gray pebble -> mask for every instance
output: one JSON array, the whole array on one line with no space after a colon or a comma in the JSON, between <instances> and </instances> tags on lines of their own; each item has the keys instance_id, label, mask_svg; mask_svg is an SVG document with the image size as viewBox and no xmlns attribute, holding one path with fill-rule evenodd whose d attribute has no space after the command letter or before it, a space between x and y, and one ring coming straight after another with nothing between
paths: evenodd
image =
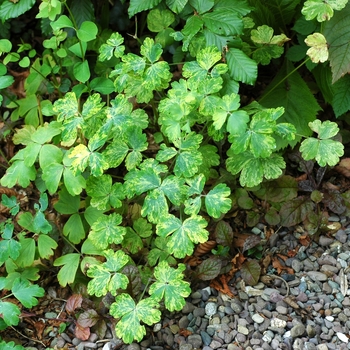
<instances>
[{"instance_id":1,"label":"gray pebble","mask_svg":"<svg viewBox=\"0 0 350 350\"><path fill-rule=\"evenodd\" d=\"M194 349L195 348L200 348L202 345L202 339L201 335L197 334L191 334L193 335L189 335L187 339L188 343L192 345Z\"/></svg>"},{"instance_id":2,"label":"gray pebble","mask_svg":"<svg viewBox=\"0 0 350 350\"><path fill-rule=\"evenodd\" d=\"M292 338L295 338L300 337L304 334L306 330L304 325L300 323L299 323L295 325L295 326L291 328L290 333Z\"/></svg>"},{"instance_id":3,"label":"gray pebble","mask_svg":"<svg viewBox=\"0 0 350 350\"><path fill-rule=\"evenodd\" d=\"M307 273L310 278L315 281L326 281L328 278L326 274L318 271L308 271Z\"/></svg>"},{"instance_id":4,"label":"gray pebble","mask_svg":"<svg viewBox=\"0 0 350 350\"><path fill-rule=\"evenodd\" d=\"M128 345L127 350L139 350L141 349L139 344L134 343L130 343L132 344Z\"/></svg>"}]
</instances>

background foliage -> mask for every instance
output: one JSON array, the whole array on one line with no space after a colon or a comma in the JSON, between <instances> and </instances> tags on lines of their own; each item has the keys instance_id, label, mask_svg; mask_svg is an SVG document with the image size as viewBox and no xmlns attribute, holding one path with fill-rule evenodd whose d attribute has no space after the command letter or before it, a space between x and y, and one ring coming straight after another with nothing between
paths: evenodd
<instances>
[{"instance_id":1,"label":"background foliage","mask_svg":"<svg viewBox=\"0 0 350 350\"><path fill-rule=\"evenodd\" d=\"M350 106L349 73L349 1L287 0L266 2L250 0L139 0L107 2L43 0L37 8L35 1L20 0L16 2L0 1L0 55L0 82L2 110L3 140L15 144L14 155L1 153L6 168L1 179L1 186L17 191L2 195L2 205L8 208L7 219L1 225L0 258L1 272L0 329L18 325L21 307L5 299L13 295L26 309L36 305L45 292L36 282L49 266L58 267L57 282L98 300L108 295L114 296L108 306L110 315L117 319L116 334L127 343L142 340L146 332L145 326L159 321L163 307L171 311L180 310L191 291L188 277L210 280L229 271L233 264L233 212L246 211L246 224L253 226L263 219L269 225L294 226L302 221L314 235L327 224L322 207L339 214L348 214L349 191L332 191L318 187L327 169L338 165L349 137L346 128ZM258 262L250 258L260 250L247 248L244 252L248 258L241 268L247 284L257 284L261 270ZM193 255L196 247L214 242L214 256L200 262L197 267L186 266L183 259ZM300 187L285 162L309 175L303 186L311 195L300 194ZM33 190L33 196L26 211L16 196L20 188ZM31 39L39 31L42 39L39 44ZM8 349L18 349L9 342ZM24 17L27 22L17 27Z\"/></svg>"}]
</instances>

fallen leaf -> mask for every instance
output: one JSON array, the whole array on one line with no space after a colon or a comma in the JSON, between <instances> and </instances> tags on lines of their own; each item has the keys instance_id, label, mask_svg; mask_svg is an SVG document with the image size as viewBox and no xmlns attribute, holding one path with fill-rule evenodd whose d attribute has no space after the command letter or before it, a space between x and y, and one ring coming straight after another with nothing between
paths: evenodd
<instances>
[{"instance_id":1,"label":"fallen leaf","mask_svg":"<svg viewBox=\"0 0 350 350\"><path fill-rule=\"evenodd\" d=\"M211 281L210 286L211 287L217 290L217 291L227 295L232 298L234 297L234 295L231 291L228 285L228 281L232 278L230 276L222 275Z\"/></svg>"},{"instance_id":2,"label":"fallen leaf","mask_svg":"<svg viewBox=\"0 0 350 350\"><path fill-rule=\"evenodd\" d=\"M76 309L81 307L83 299L81 294L74 294L68 298L66 305L66 310L69 314L73 313Z\"/></svg>"}]
</instances>

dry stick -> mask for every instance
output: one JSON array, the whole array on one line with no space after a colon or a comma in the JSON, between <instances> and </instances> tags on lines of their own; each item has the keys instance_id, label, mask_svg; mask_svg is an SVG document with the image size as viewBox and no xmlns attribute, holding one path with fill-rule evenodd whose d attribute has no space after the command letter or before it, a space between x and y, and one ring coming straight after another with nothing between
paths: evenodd
<instances>
[{"instance_id":1,"label":"dry stick","mask_svg":"<svg viewBox=\"0 0 350 350\"><path fill-rule=\"evenodd\" d=\"M31 341L39 343L45 347L47 346L42 342L42 341L31 338L23 334L12 326L10 326L14 331L24 338L25 338Z\"/></svg>"}]
</instances>

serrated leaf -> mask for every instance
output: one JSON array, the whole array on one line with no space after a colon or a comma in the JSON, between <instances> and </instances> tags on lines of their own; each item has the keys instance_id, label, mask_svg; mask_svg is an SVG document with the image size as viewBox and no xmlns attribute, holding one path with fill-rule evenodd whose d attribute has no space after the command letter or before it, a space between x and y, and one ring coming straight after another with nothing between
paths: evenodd
<instances>
[{"instance_id":1,"label":"serrated leaf","mask_svg":"<svg viewBox=\"0 0 350 350\"><path fill-rule=\"evenodd\" d=\"M128 9L128 13L130 18L136 14L137 13L156 7L161 1L162 0L131 0Z\"/></svg>"},{"instance_id":2,"label":"serrated leaf","mask_svg":"<svg viewBox=\"0 0 350 350\"><path fill-rule=\"evenodd\" d=\"M251 286L253 286L257 284L260 278L261 270L261 268L258 261L254 259L253 259L243 263L240 269L242 276L243 279L245 283Z\"/></svg>"},{"instance_id":3,"label":"serrated leaf","mask_svg":"<svg viewBox=\"0 0 350 350\"><path fill-rule=\"evenodd\" d=\"M148 29L152 32L160 32L168 27L175 21L175 17L173 13L167 9L163 10L157 9L153 9L148 13L147 18L147 23Z\"/></svg>"},{"instance_id":4,"label":"serrated leaf","mask_svg":"<svg viewBox=\"0 0 350 350\"><path fill-rule=\"evenodd\" d=\"M123 339L124 343L130 343L134 340L141 341L146 333L145 326L141 325L141 321L149 325L152 325L160 320L161 314L157 308L158 304L153 298L146 298L136 304L130 295L124 293L117 296L114 303L111 305L110 312L111 315L116 318L120 318L115 329L117 336Z\"/></svg>"},{"instance_id":5,"label":"serrated leaf","mask_svg":"<svg viewBox=\"0 0 350 350\"><path fill-rule=\"evenodd\" d=\"M332 83L334 83L346 74L350 72L350 60L349 56L350 50L350 29L348 25L348 20L350 13L350 6L348 5L340 11L335 13L333 18L329 21L325 23L323 33L327 41L329 49L329 59L332 72ZM348 2L347 0L342 0L338 2L341 5Z\"/></svg>"},{"instance_id":6,"label":"serrated leaf","mask_svg":"<svg viewBox=\"0 0 350 350\"><path fill-rule=\"evenodd\" d=\"M230 36L241 35L243 31L243 23L242 19L238 13L236 12L234 8L216 8L211 12L206 13L202 16L205 26L212 32L221 35Z\"/></svg>"},{"instance_id":7,"label":"serrated leaf","mask_svg":"<svg viewBox=\"0 0 350 350\"><path fill-rule=\"evenodd\" d=\"M214 5L214 0L205 0L207 1L199 0L189 0L189 4L193 7L194 7L196 11L200 14L202 14L212 9Z\"/></svg>"},{"instance_id":8,"label":"serrated leaf","mask_svg":"<svg viewBox=\"0 0 350 350\"><path fill-rule=\"evenodd\" d=\"M215 238L217 243L226 246L230 247L232 245L233 237L233 231L229 223L225 222L227 221L220 220L217 224L215 228Z\"/></svg>"},{"instance_id":9,"label":"serrated leaf","mask_svg":"<svg viewBox=\"0 0 350 350\"><path fill-rule=\"evenodd\" d=\"M126 228L121 226L122 218L120 214L113 213L108 215L104 215L98 218L91 227L91 230L89 234L89 237L93 243L97 248L104 249L108 247L108 245L113 243L117 244L121 243L126 232Z\"/></svg>"},{"instance_id":10,"label":"serrated leaf","mask_svg":"<svg viewBox=\"0 0 350 350\"><path fill-rule=\"evenodd\" d=\"M152 223L157 223L163 219L168 213L168 204L165 196L163 191L159 189L155 189L150 191L149 192L144 201L141 212L141 216L147 216L149 221Z\"/></svg>"},{"instance_id":11,"label":"serrated leaf","mask_svg":"<svg viewBox=\"0 0 350 350\"><path fill-rule=\"evenodd\" d=\"M0 303L0 313L2 316L2 318L6 324L6 325L11 326L17 326L19 322L19 317L21 313L21 312L18 306L13 303L9 302L6 302L1 300Z\"/></svg>"},{"instance_id":12,"label":"serrated leaf","mask_svg":"<svg viewBox=\"0 0 350 350\"><path fill-rule=\"evenodd\" d=\"M152 227L152 226L147 220L142 218L138 218L138 219L134 221L133 226L134 229L140 237L145 238L149 237L153 232Z\"/></svg>"},{"instance_id":13,"label":"serrated leaf","mask_svg":"<svg viewBox=\"0 0 350 350\"><path fill-rule=\"evenodd\" d=\"M201 279L202 280L211 280L215 278L219 275L221 270L222 264L221 260L216 257L211 257L207 259L206 259L197 267L195 271L197 278Z\"/></svg>"},{"instance_id":14,"label":"serrated leaf","mask_svg":"<svg viewBox=\"0 0 350 350\"><path fill-rule=\"evenodd\" d=\"M185 270L185 264L179 264L177 269L170 267L167 262L163 261L155 267L154 272L154 276L156 280L150 287L149 292L152 298L159 302L164 300L165 306L169 311L181 310L185 304L185 299L191 292L189 283L184 281L183 271Z\"/></svg>"},{"instance_id":15,"label":"serrated leaf","mask_svg":"<svg viewBox=\"0 0 350 350\"><path fill-rule=\"evenodd\" d=\"M122 269L125 264L129 261L128 256L121 250L114 252L110 249L103 252L107 260L104 264L98 264L90 266L87 272L88 277L92 278L88 284L88 293L93 295L94 293L97 297L106 295L109 292L115 296L118 289L126 289L128 284L128 280L126 276L118 271Z\"/></svg>"},{"instance_id":16,"label":"serrated leaf","mask_svg":"<svg viewBox=\"0 0 350 350\"><path fill-rule=\"evenodd\" d=\"M304 4L301 12L307 20L311 20L317 18L317 22L321 22L329 20L333 16L334 10L340 10L344 8L348 2L348 0L332 0L328 1L318 0L307 0Z\"/></svg>"},{"instance_id":17,"label":"serrated leaf","mask_svg":"<svg viewBox=\"0 0 350 350\"><path fill-rule=\"evenodd\" d=\"M206 209L209 215L215 218L219 218L223 214L227 213L231 208L232 202L230 198L227 198L231 193L230 189L228 188L226 184L219 184L212 188L205 197L205 203Z\"/></svg>"},{"instance_id":18,"label":"serrated leaf","mask_svg":"<svg viewBox=\"0 0 350 350\"><path fill-rule=\"evenodd\" d=\"M298 197L294 199L286 202L282 206L280 210L281 223L280 224L285 227L290 227L296 225L305 220L308 214L314 210L314 203L307 197Z\"/></svg>"},{"instance_id":19,"label":"serrated leaf","mask_svg":"<svg viewBox=\"0 0 350 350\"><path fill-rule=\"evenodd\" d=\"M33 284L31 284L28 280L19 278L14 281L12 289L12 292L17 299L27 308L30 308L38 304L38 300L35 298L44 296L45 292L45 290L37 285Z\"/></svg>"},{"instance_id":20,"label":"serrated leaf","mask_svg":"<svg viewBox=\"0 0 350 350\"><path fill-rule=\"evenodd\" d=\"M207 224L203 217L194 215L182 221L172 215L169 215L164 217L162 221L158 223L156 228L158 236L165 237L171 235L169 238L168 245L169 250L172 251L174 256L178 258L182 258L193 253L194 247L194 243L204 243L208 238L208 232L205 228Z\"/></svg>"},{"instance_id":21,"label":"serrated leaf","mask_svg":"<svg viewBox=\"0 0 350 350\"><path fill-rule=\"evenodd\" d=\"M337 118L344 114L345 113L349 110L350 110L350 75L347 74L333 84L332 89L333 93L332 94L332 99L331 103L335 114Z\"/></svg>"},{"instance_id":22,"label":"serrated leaf","mask_svg":"<svg viewBox=\"0 0 350 350\"><path fill-rule=\"evenodd\" d=\"M49 259L54 253L54 251L53 250L57 248L58 245L57 242L50 237L42 234L43 235L39 235L38 240L38 249L40 257L44 259Z\"/></svg>"},{"instance_id":23,"label":"serrated leaf","mask_svg":"<svg viewBox=\"0 0 350 350\"><path fill-rule=\"evenodd\" d=\"M64 287L68 284L70 284L74 282L77 270L79 266L80 258L80 254L74 253L71 253L63 255L55 260L53 264L55 266L63 266L60 270L57 276L57 278L61 286Z\"/></svg>"},{"instance_id":24,"label":"serrated leaf","mask_svg":"<svg viewBox=\"0 0 350 350\"><path fill-rule=\"evenodd\" d=\"M259 103L265 107L271 108L284 107L284 113L279 119L280 122L286 122L295 126L298 135L303 135L307 136L311 135L308 123L314 121L317 113L321 108L305 82L298 73L294 70L294 66L290 62L286 61L261 98L260 97ZM300 136L296 136L293 142L286 140L288 139L277 138L277 150L286 147L288 144L293 146L300 140ZM286 77L288 76L284 84L279 84L280 81Z\"/></svg>"},{"instance_id":25,"label":"serrated leaf","mask_svg":"<svg viewBox=\"0 0 350 350\"><path fill-rule=\"evenodd\" d=\"M285 163L283 159L280 155L276 154L272 154L269 158L257 158L253 156L250 152L241 153L237 155L229 151L228 152L229 157L226 162L226 167L228 171L235 175L241 172L240 177L240 183L242 186L253 187L261 183L264 177L267 179L273 179L277 178L282 175L282 171L285 167Z\"/></svg>"},{"instance_id":26,"label":"serrated leaf","mask_svg":"<svg viewBox=\"0 0 350 350\"><path fill-rule=\"evenodd\" d=\"M166 0L166 3L169 8L174 12L178 14L183 10L188 1L189 0Z\"/></svg>"},{"instance_id":27,"label":"serrated leaf","mask_svg":"<svg viewBox=\"0 0 350 350\"><path fill-rule=\"evenodd\" d=\"M305 38L305 43L310 47L306 52L309 57L310 57L312 62L317 63L321 62L322 63L326 61L327 61L329 53L328 52L328 47L326 39L321 33L314 33L312 34L307 36L306 40Z\"/></svg>"},{"instance_id":28,"label":"serrated leaf","mask_svg":"<svg viewBox=\"0 0 350 350\"><path fill-rule=\"evenodd\" d=\"M337 123L327 120L323 122L321 122L318 118L314 121L309 123L309 127L315 132L318 134L318 138L322 140L323 139L327 139L332 137L338 134L339 130Z\"/></svg>"},{"instance_id":29,"label":"serrated leaf","mask_svg":"<svg viewBox=\"0 0 350 350\"><path fill-rule=\"evenodd\" d=\"M15 160L11 166L7 170L5 174L1 179L1 184L6 187L11 188L17 184L24 188L28 187L31 181L34 181L36 177L36 171L34 165L28 166L25 165L25 159Z\"/></svg>"},{"instance_id":30,"label":"serrated leaf","mask_svg":"<svg viewBox=\"0 0 350 350\"><path fill-rule=\"evenodd\" d=\"M253 85L257 77L257 63L251 59L242 51L238 49L234 48L230 48L226 55L227 64L229 68L229 73L231 78L236 81L240 81L247 84Z\"/></svg>"},{"instance_id":31,"label":"serrated leaf","mask_svg":"<svg viewBox=\"0 0 350 350\"><path fill-rule=\"evenodd\" d=\"M6 2L2 2L0 8L0 17L3 23L4 22L11 18L17 18L24 13L32 8L35 3L35 0L21 0L23 1L13 2L8 1Z\"/></svg>"},{"instance_id":32,"label":"serrated leaf","mask_svg":"<svg viewBox=\"0 0 350 350\"><path fill-rule=\"evenodd\" d=\"M135 194L139 195L140 194L156 188L160 186L161 180L159 176L154 169L150 168L143 170L137 170L129 171L125 176L125 188L127 196L131 198Z\"/></svg>"},{"instance_id":33,"label":"serrated leaf","mask_svg":"<svg viewBox=\"0 0 350 350\"><path fill-rule=\"evenodd\" d=\"M300 149L302 156L305 160L310 160L315 159L319 165L323 167L327 165L331 166L335 166L339 162L340 158L344 153L344 146L339 141L335 141L330 139L321 140L314 138L310 137L302 142Z\"/></svg>"}]
</instances>

